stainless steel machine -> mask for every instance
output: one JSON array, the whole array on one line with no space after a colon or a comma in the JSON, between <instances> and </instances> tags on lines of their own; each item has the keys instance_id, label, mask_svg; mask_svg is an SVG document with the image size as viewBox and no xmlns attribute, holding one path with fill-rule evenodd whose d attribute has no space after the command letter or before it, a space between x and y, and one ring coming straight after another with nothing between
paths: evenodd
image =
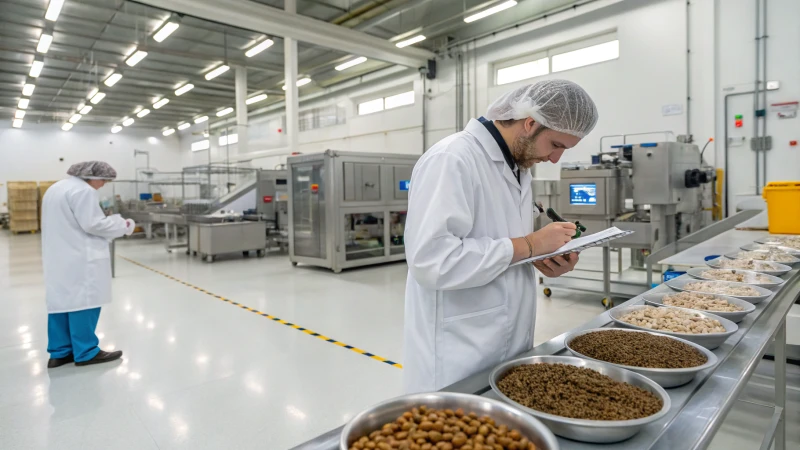
<instances>
[{"instance_id":1,"label":"stainless steel machine","mask_svg":"<svg viewBox=\"0 0 800 450\"><path fill-rule=\"evenodd\" d=\"M289 176L289 253L292 264L301 263L329 268L337 273L346 268L405 260L404 231L411 174L414 165L419 157L414 155L345 152L329 150L323 153L289 157L287 161Z\"/></svg>"},{"instance_id":2,"label":"stainless steel machine","mask_svg":"<svg viewBox=\"0 0 800 450\"><path fill-rule=\"evenodd\" d=\"M217 256L221 254L241 252L246 255L251 251L255 251L258 256L264 256L267 244L266 222L260 221L232 221L234 222L211 223L189 222L188 247L192 254L198 254L208 262L213 262Z\"/></svg>"},{"instance_id":3,"label":"stainless steel machine","mask_svg":"<svg viewBox=\"0 0 800 450\"><path fill-rule=\"evenodd\" d=\"M560 278L547 280L547 285L604 293L603 303L607 306L612 305L611 296L630 297L640 294L650 288L641 280L624 277L620 253L619 275L611 281L610 248L631 249L631 265L633 269L644 269L644 258L652 252L698 230L707 224L704 203L705 198L713 198L705 191L713 187L714 169L703 165L699 148L695 145L682 142L655 142L615 146L615 151L594 155L592 164L563 164L558 191L558 212L567 220L578 220L587 227L589 234L613 226L625 230L636 231L631 235L611 242L603 248L603 277L577 270Z\"/></svg>"}]
</instances>

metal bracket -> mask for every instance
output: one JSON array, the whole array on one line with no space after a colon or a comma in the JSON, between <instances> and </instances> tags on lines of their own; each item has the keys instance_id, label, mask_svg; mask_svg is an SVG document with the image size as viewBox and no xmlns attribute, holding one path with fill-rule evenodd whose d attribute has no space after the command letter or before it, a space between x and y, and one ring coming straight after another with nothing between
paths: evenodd
<instances>
[{"instance_id":1,"label":"metal bracket","mask_svg":"<svg viewBox=\"0 0 800 450\"><path fill-rule=\"evenodd\" d=\"M752 151L767 151L772 149L772 136L765 136L763 137L753 137L750 141Z\"/></svg>"}]
</instances>

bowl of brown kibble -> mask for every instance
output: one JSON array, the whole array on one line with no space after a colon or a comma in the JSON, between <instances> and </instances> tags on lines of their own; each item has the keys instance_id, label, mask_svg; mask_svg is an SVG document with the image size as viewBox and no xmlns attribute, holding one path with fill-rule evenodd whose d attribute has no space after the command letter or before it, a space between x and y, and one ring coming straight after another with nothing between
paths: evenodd
<instances>
[{"instance_id":1,"label":"bowl of brown kibble","mask_svg":"<svg viewBox=\"0 0 800 450\"><path fill-rule=\"evenodd\" d=\"M568 334L565 338L565 345L570 352L576 356L608 363L641 374L665 388L681 386L691 381L697 373L708 368L715 366L718 360L714 353L697 344L678 338L647 331L613 328L597 328Z\"/></svg>"},{"instance_id":2,"label":"bowl of brown kibble","mask_svg":"<svg viewBox=\"0 0 800 450\"><path fill-rule=\"evenodd\" d=\"M611 364L570 356L532 356L511 361L498 366L490 376L491 387L501 399L527 412L541 421L555 434L572 440L594 443L611 443L626 440L638 433L645 426L662 418L670 409L670 397L661 386L644 376Z\"/></svg>"},{"instance_id":3,"label":"bowl of brown kibble","mask_svg":"<svg viewBox=\"0 0 800 450\"><path fill-rule=\"evenodd\" d=\"M389 450L491 450L498 448L510 450L559 450L559 444L555 436L542 422L520 410L494 399L466 394L442 392L404 395L376 405L358 414L343 429L340 440L340 450L362 450L366 449Z\"/></svg>"}]
</instances>

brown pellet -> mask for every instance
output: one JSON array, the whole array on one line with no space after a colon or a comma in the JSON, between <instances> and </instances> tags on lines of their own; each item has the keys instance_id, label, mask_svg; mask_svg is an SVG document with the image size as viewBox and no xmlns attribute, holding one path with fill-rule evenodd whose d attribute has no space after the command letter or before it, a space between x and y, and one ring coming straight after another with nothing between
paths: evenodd
<instances>
[{"instance_id":1,"label":"brown pellet","mask_svg":"<svg viewBox=\"0 0 800 450\"><path fill-rule=\"evenodd\" d=\"M611 363L644 368L664 368L671 369L697 367L705 364L708 360L706 356L694 347L667 337L654 335L649 333L631 332L616 330L607 330L588 333L577 337L570 342L570 347L576 351L586 356Z\"/></svg>"},{"instance_id":2,"label":"brown pellet","mask_svg":"<svg viewBox=\"0 0 800 450\"><path fill-rule=\"evenodd\" d=\"M404 413L393 422L386 423L378 429L356 439L350 445L350 450L374 449L389 450L397 449L402 450L495 450L500 449L537 450L537 446L516 430L509 430L506 425L497 425L494 420L487 416L478 417L475 413L465 414L462 409L452 410L433 410L423 405Z\"/></svg>"},{"instance_id":3,"label":"brown pellet","mask_svg":"<svg viewBox=\"0 0 800 450\"><path fill-rule=\"evenodd\" d=\"M663 401L650 392L632 385L617 381L594 370L563 364L538 363L518 366L509 370L498 384L500 391L519 404L538 411L570 418L596 420L631 420L645 417L658 413L663 406Z\"/></svg>"}]
</instances>

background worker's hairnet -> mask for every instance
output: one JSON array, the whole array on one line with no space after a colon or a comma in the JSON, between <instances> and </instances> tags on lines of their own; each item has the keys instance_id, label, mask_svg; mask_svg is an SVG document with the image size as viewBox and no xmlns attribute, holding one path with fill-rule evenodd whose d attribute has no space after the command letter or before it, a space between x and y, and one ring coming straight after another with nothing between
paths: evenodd
<instances>
[{"instance_id":1,"label":"background worker's hairnet","mask_svg":"<svg viewBox=\"0 0 800 450\"><path fill-rule=\"evenodd\" d=\"M116 171L107 163L99 161L88 161L74 164L68 169L67 174L73 176L88 180L88 179L111 180L115 179L117 175Z\"/></svg>"},{"instance_id":2,"label":"background worker's hairnet","mask_svg":"<svg viewBox=\"0 0 800 450\"><path fill-rule=\"evenodd\" d=\"M575 83L565 80L546 80L514 90L500 97L489 108L485 117L490 120L514 120L525 119L529 117L548 128L581 138L585 137L596 125L598 118L598 111L593 101L585 90Z\"/></svg>"}]
</instances>

